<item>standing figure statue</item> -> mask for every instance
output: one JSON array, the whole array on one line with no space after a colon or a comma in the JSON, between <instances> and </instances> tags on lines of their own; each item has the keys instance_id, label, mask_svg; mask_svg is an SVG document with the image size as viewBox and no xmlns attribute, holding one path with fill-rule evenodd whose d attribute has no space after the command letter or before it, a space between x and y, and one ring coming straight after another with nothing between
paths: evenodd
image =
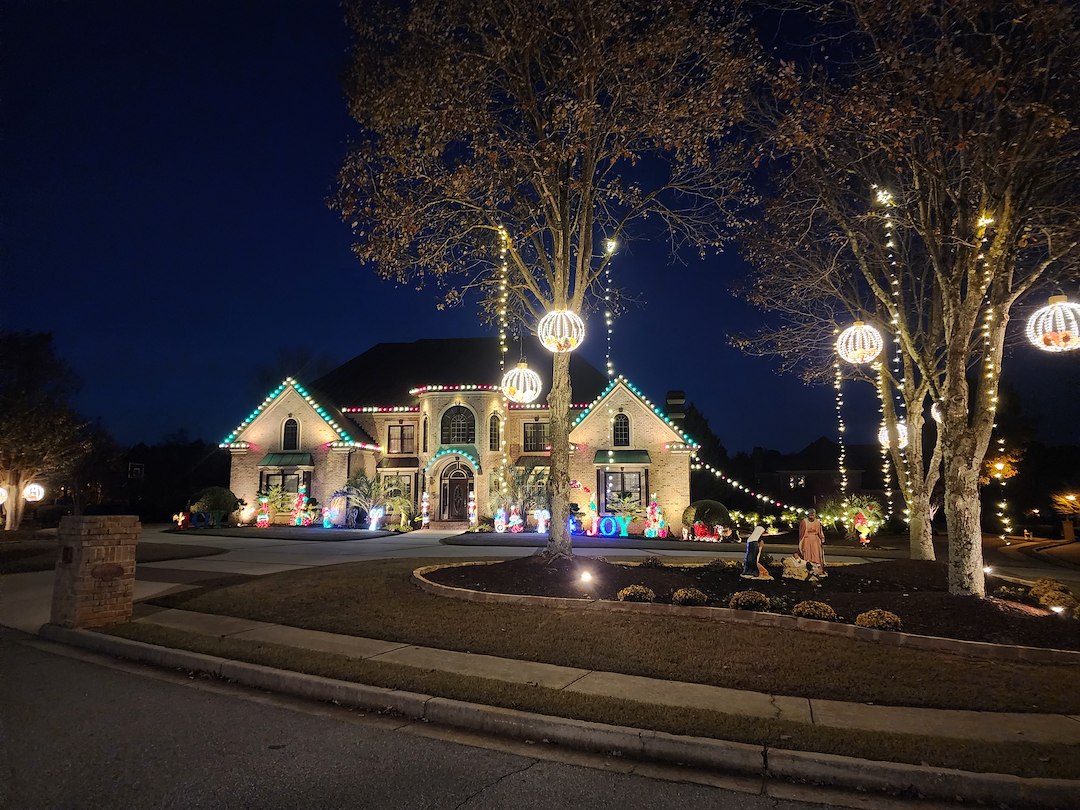
<instances>
[{"instance_id":1,"label":"standing figure statue","mask_svg":"<svg viewBox=\"0 0 1080 810\"><path fill-rule=\"evenodd\" d=\"M811 509L799 523L799 556L813 567L813 573L819 577L827 576L823 554L824 536L823 526L818 518L815 510Z\"/></svg>"},{"instance_id":2,"label":"standing figure statue","mask_svg":"<svg viewBox=\"0 0 1080 810\"><path fill-rule=\"evenodd\" d=\"M760 561L764 544L761 538L764 534L764 527L759 525L755 527L747 539L746 546L746 555L744 561L744 570L740 577L747 579L771 580L772 578L767 569Z\"/></svg>"}]
</instances>

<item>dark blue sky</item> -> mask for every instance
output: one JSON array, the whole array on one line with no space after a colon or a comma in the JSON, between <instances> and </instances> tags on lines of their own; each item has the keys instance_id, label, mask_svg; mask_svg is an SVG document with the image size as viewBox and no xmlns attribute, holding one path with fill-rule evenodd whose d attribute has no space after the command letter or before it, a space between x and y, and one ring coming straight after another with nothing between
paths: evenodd
<instances>
[{"instance_id":1,"label":"dark blue sky","mask_svg":"<svg viewBox=\"0 0 1080 810\"><path fill-rule=\"evenodd\" d=\"M3 0L0 25L0 328L54 331L59 350L85 381L77 405L125 442L154 441L179 428L216 442L258 403L257 370L297 347L344 361L379 341L492 334L477 325L473 310L436 311L436 294L381 282L351 259L348 230L324 204L352 129L337 79L347 60L348 39L336 0L177 2ZM662 244L645 240L624 246L615 269L624 283L648 305L621 318L615 325L615 366L658 400L668 388L684 388L731 450L763 445L789 452L836 430L831 388L807 388L794 378L777 376L769 361L746 357L726 344L730 333L752 331L761 316L728 293L731 282L746 270L735 252L689 266L668 264ZM1075 442L1080 372L1075 357L1048 357L1020 347L1005 374L1025 392L1024 409L1039 418L1044 439ZM847 396L848 441L873 441L877 411L870 389ZM603 369L602 321L594 319L583 352Z\"/></svg>"}]
</instances>

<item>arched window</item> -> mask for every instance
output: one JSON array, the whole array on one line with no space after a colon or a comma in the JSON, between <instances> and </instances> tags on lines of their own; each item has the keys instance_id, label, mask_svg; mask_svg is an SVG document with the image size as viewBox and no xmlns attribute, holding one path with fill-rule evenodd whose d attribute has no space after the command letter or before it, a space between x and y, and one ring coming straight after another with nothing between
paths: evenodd
<instances>
[{"instance_id":1,"label":"arched window","mask_svg":"<svg viewBox=\"0 0 1080 810\"><path fill-rule=\"evenodd\" d=\"M500 448L500 419L498 414L493 413L489 420L489 449L492 451L498 451Z\"/></svg>"},{"instance_id":2,"label":"arched window","mask_svg":"<svg viewBox=\"0 0 1080 810\"><path fill-rule=\"evenodd\" d=\"M615 415L612 428L612 438L613 446L618 447L630 447L630 422L629 417L625 414L620 413Z\"/></svg>"},{"instance_id":3,"label":"arched window","mask_svg":"<svg viewBox=\"0 0 1080 810\"><path fill-rule=\"evenodd\" d=\"M441 432L441 444L470 444L475 443L475 420L471 411L463 406L452 406L442 415Z\"/></svg>"},{"instance_id":4,"label":"arched window","mask_svg":"<svg viewBox=\"0 0 1080 810\"><path fill-rule=\"evenodd\" d=\"M282 451L295 451L299 449L299 424L297 420L293 418L287 418L283 424L282 433Z\"/></svg>"},{"instance_id":5,"label":"arched window","mask_svg":"<svg viewBox=\"0 0 1080 810\"><path fill-rule=\"evenodd\" d=\"M422 452L427 453L428 451L428 419L426 415L423 420L422 433Z\"/></svg>"}]
</instances>

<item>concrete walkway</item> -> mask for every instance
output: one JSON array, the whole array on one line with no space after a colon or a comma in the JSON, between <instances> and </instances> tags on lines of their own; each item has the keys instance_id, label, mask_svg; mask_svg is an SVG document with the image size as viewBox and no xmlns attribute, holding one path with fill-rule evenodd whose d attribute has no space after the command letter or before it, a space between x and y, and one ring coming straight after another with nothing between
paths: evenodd
<instances>
[{"instance_id":1,"label":"concrete walkway","mask_svg":"<svg viewBox=\"0 0 1080 810\"><path fill-rule=\"evenodd\" d=\"M822 727L877 732L887 732L982 742L1016 742L1080 744L1080 716L1050 714L983 712L883 706L776 695L561 666L549 664L431 648L390 641L334 634L244 619L167 608L141 618L137 621L214 637L275 644L299 649L513 683L530 684L582 694L630 700L649 704L707 710L762 719L778 719Z\"/></svg>"}]
</instances>

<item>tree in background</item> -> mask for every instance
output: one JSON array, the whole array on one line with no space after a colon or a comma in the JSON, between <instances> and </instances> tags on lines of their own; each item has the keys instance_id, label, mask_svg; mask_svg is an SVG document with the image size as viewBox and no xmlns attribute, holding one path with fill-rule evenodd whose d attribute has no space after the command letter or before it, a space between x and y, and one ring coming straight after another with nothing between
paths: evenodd
<instances>
[{"instance_id":1,"label":"tree in background","mask_svg":"<svg viewBox=\"0 0 1080 810\"><path fill-rule=\"evenodd\" d=\"M90 450L91 444L84 430L85 424L70 407L68 401L79 384L75 375L56 354L51 333L0 332L0 482L6 486L9 496L5 506L5 531L18 530L26 506L22 494L25 486L36 481L46 482L66 476Z\"/></svg>"},{"instance_id":2,"label":"tree in background","mask_svg":"<svg viewBox=\"0 0 1080 810\"><path fill-rule=\"evenodd\" d=\"M789 3L811 15L827 46L808 50L802 61L778 66L772 98L760 105L760 123L769 140L761 156L769 172L768 226L755 244L751 259L768 286L778 272L773 305L789 308L795 326L785 338L793 350L808 352L831 336L806 319L806 310L839 325L863 314L898 339L904 363L898 381L906 400L909 436L921 435L926 397L939 404L949 551L949 586L952 594L984 595L978 478L995 423L1005 332L1016 302L1043 282L1076 277L1080 247L1080 133L1077 88L1080 84L1080 9L1065 0L957 0L947 3L896 4L864 0L834 0L822 3Z\"/></svg>"},{"instance_id":3,"label":"tree in background","mask_svg":"<svg viewBox=\"0 0 1080 810\"><path fill-rule=\"evenodd\" d=\"M663 0L504 0L418 0L407 6L353 0L346 8L356 40L346 86L350 110L363 132L343 163L334 204L355 234L354 254L386 279L419 285L430 278L447 287L446 304L455 304L474 294L487 318L495 322L504 306L508 320L531 328L549 310L566 310L585 315L603 305L603 275L614 243L630 239L633 222L650 217L662 226L674 252L689 244L701 250L719 247L742 165L725 143L744 110L744 92L755 74L754 43L744 35L736 3ZM555 353L550 388L552 518L548 555L569 556L569 353Z\"/></svg>"}]
</instances>

